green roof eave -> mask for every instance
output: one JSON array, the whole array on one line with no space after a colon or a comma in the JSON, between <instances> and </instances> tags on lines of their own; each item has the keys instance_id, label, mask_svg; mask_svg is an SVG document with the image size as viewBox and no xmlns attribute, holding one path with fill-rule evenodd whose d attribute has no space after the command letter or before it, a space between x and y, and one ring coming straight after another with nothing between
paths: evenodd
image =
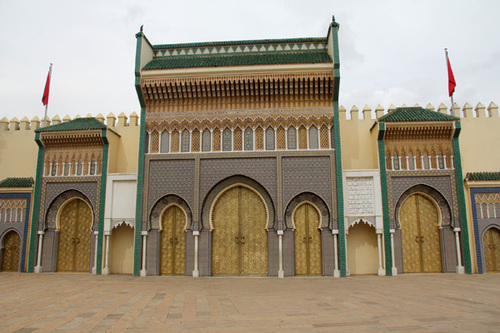
<instances>
[{"instance_id":1,"label":"green roof eave","mask_svg":"<svg viewBox=\"0 0 500 333\"><path fill-rule=\"evenodd\" d=\"M228 46L259 45L265 44L286 43L326 43L327 39L323 37L306 37L304 38L276 39L249 40L227 41L221 41L199 42L187 43L169 44L165 44L153 45L153 49L157 50L160 49L171 49L184 48L207 47Z\"/></svg>"},{"instance_id":2,"label":"green roof eave","mask_svg":"<svg viewBox=\"0 0 500 333\"><path fill-rule=\"evenodd\" d=\"M500 181L500 172L468 172L465 177L465 181Z\"/></svg>"},{"instance_id":3,"label":"green roof eave","mask_svg":"<svg viewBox=\"0 0 500 333\"><path fill-rule=\"evenodd\" d=\"M34 179L31 177L10 177L0 181L0 188L7 188L5 187L12 188L17 188L32 187L34 183Z\"/></svg>"},{"instance_id":4,"label":"green roof eave","mask_svg":"<svg viewBox=\"0 0 500 333\"><path fill-rule=\"evenodd\" d=\"M460 120L460 118L441 113L420 107L400 107L377 119L379 123L380 122L431 122L452 121L456 121Z\"/></svg>"},{"instance_id":5,"label":"green roof eave","mask_svg":"<svg viewBox=\"0 0 500 333\"><path fill-rule=\"evenodd\" d=\"M269 65L294 64L305 64L332 63L333 61L326 51L306 51L302 52L290 52L254 53L223 55L206 55L170 57L163 57L157 58L148 63L142 70L174 69L185 68L236 66Z\"/></svg>"},{"instance_id":6,"label":"green roof eave","mask_svg":"<svg viewBox=\"0 0 500 333\"><path fill-rule=\"evenodd\" d=\"M36 133L49 132L71 131L90 130L98 130L107 129L107 126L95 118L91 117L86 118L79 118L66 122L41 128L35 130Z\"/></svg>"}]
</instances>

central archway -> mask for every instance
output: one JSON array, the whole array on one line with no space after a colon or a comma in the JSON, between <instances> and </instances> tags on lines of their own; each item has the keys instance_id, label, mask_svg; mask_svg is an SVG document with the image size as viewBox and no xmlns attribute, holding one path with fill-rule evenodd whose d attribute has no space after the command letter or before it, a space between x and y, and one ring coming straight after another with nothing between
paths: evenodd
<instances>
[{"instance_id":1,"label":"central archway","mask_svg":"<svg viewBox=\"0 0 500 333\"><path fill-rule=\"evenodd\" d=\"M61 272L89 272L90 262L90 246L91 228L93 216L92 212L87 203L80 199L73 199L63 206L60 216L59 223L59 238L57 266L57 270Z\"/></svg>"},{"instance_id":2,"label":"central archway","mask_svg":"<svg viewBox=\"0 0 500 333\"><path fill-rule=\"evenodd\" d=\"M439 214L435 204L432 199L420 193L415 193L405 199L399 211L400 217L403 258L404 273L429 273L442 272L440 237L438 228L439 218Z\"/></svg>"},{"instance_id":3,"label":"central archway","mask_svg":"<svg viewBox=\"0 0 500 333\"><path fill-rule=\"evenodd\" d=\"M267 209L264 201L254 190L249 187L241 185L236 185L225 190L214 202L211 216L212 234L212 276L267 276L267 234L266 230L267 216Z\"/></svg>"}]
</instances>

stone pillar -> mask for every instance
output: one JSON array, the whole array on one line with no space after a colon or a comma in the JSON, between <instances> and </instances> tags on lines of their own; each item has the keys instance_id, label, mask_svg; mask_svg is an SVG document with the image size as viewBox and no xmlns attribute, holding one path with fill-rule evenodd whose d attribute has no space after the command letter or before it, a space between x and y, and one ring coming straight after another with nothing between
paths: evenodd
<instances>
[{"instance_id":1,"label":"stone pillar","mask_svg":"<svg viewBox=\"0 0 500 333\"><path fill-rule=\"evenodd\" d=\"M394 237L395 229L390 229L391 241L391 248L392 266L392 276L396 276L397 274L397 269L395 265L394 248Z\"/></svg>"},{"instance_id":2,"label":"stone pillar","mask_svg":"<svg viewBox=\"0 0 500 333\"><path fill-rule=\"evenodd\" d=\"M339 278L340 276L339 264L338 253L338 230L332 230L333 237L334 243L334 277L335 277Z\"/></svg>"},{"instance_id":3,"label":"stone pillar","mask_svg":"<svg viewBox=\"0 0 500 333\"><path fill-rule=\"evenodd\" d=\"M140 276L143 277L147 276L146 263L146 254L147 246L146 248L148 232L146 231L142 231L141 234L143 236L143 240L142 259L142 267L140 272Z\"/></svg>"},{"instance_id":4,"label":"stone pillar","mask_svg":"<svg viewBox=\"0 0 500 333\"><path fill-rule=\"evenodd\" d=\"M278 278L282 278L284 277L283 262L283 230L278 230L277 233L279 238L278 240L279 258Z\"/></svg>"},{"instance_id":5,"label":"stone pillar","mask_svg":"<svg viewBox=\"0 0 500 333\"><path fill-rule=\"evenodd\" d=\"M40 273L42 272L41 259L42 251L43 239L43 235L46 233L43 231L38 231L39 239L37 260L37 264L34 269L35 271L35 273Z\"/></svg>"},{"instance_id":6,"label":"stone pillar","mask_svg":"<svg viewBox=\"0 0 500 333\"><path fill-rule=\"evenodd\" d=\"M199 234L200 234L198 230L193 230L194 242L194 269L192 273L192 276L195 277L199 277L199 258L198 254L199 250Z\"/></svg>"},{"instance_id":7,"label":"stone pillar","mask_svg":"<svg viewBox=\"0 0 500 333\"><path fill-rule=\"evenodd\" d=\"M95 239L95 243L94 260L94 265L92 269L92 274L97 274L97 261L98 243L98 236L99 232L98 231L94 231Z\"/></svg>"},{"instance_id":8,"label":"stone pillar","mask_svg":"<svg viewBox=\"0 0 500 333\"><path fill-rule=\"evenodd\" d=\"M462 264L461 253L460 248L460 242L459 233L461 229L458 227L453 229L453 230L455 233L456 244L457 256L457 260L456 273L459 274L464 274L464 267Z\"/></svg>"},{"instance_id":9,"label":"stone pillar","mask_svg":"<svg viewBox=\"0 0 500 333\"><path fill-rule=\"evenodd\" d=\"M382 262L382 244L381 240L382 234L382 230L377 230L376 235L377 233L378 252L379 265L378 272L378 276L385 276L385 270L383 269Z\"/></svg>"},{"instance_id":10,"label":"stone pillar","mask_svg":"<svg viewBox=\"0 0 500 333\"><path fill-rule=\"evenodd\" d=\"M109 273L109 246L110 232L108 231L106 232L105 233L106 244L105 261L105 266L101 273L104 275L108 275Z\"/></svg>"}]
</instances>

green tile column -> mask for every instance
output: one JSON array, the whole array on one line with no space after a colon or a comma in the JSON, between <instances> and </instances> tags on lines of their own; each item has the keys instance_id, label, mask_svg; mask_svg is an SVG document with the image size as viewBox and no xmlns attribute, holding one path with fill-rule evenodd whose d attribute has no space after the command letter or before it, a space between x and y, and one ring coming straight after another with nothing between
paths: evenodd
<instances>
[{"instance_id":1,"label":"green tile column","mask_svg":"<svg viewBox=\"0 0 500 333\"><path fill-rule=\"evenodd\" d=\"M33 206L31 224L29 243L28 262L27 272L33 273L35 264L36 256L37 242L38 223L40 207L41 187L41 183L43 175L44 147L40 139L40 133L35 133L35 140L39 148L38 153L36 169L36 176L33 199Z\"/></svg>"},{"instance_id":2,"label":"green tile column","mask_svg":"<svg viewBox=\"0 0 500 333\"><path fill-rule=\"evenodd\" d=\"M107 179L109 148L109 142L107 138L107 130L103 128L101 135L103 142L103 149L102 170L101 174L100 195L99 213L98 226L97 245L96 268L96 274L101 276L102 270L102 256L103 250L104 228L104 219L105 207L106 191Z\"/></svg>"},{"instance_id":3,"label":"green tile column","mask_svg":"<svg viewBox=\"0 0 500 333\"><path fill-rule=\"evenodd\" d=\"M458 203L460 222L460 229L463 258L463 263L466 274L472 274L471 258L470 251L468 228L467 216L465 198L462 167L461 164L461 155L459 143L459 135L461 131L461 124L459 120L455 124L455 132L452 141L454 158L456 183Z\"/></svg>"},{"instance_id":4,"label":"green tile column","mask_svg":"<svg viewBox=\"0 0 500 333\"><path fill-rule=\"evenodd\" d=\"M337 206L338 234L339 260L340 276L345 278L347 274L346 251L344 220L344 207L343 184L342 156L341 149L340 123L339 118L339 105L338 101L339 97L340 73L339 45L338 42L338 24L333 17L331 25L332 41L333 45L334 69L333 67L334 75L333 108L334 143L335 149L335 169Z\"/></svg>"},{"instance_id":5,"label":"green tile column","mask_svg":"<svg viewBox=\"0 0 500 333\"><path fill-rule=\"evenodd\" d=\"M387 181L386 163L385 152L384 140L385 128L385 124L379 122L378 145L379 164L382 200L383 220L384 241L385 261L385 268L387 276L392 276L392 259L391 240L390 227L389 204Z\"/></svg>"},{"instance_id":6,"label":"green tile column","mask_svg":"<svg viewBox=\"0 0 500 333\"><path fill-rule=\"evenodd\" d=\"M144 153L145 135L146 131L145 126L145 116L146 112L144 100L140 85L140 75L142 40L143 42L144 35L142 31L136 34L137 43L136 48L135 73L135 86L141 107L140 120L140 131L138 155L137 189L136 202L135 228L134 241L134 253L133 276L140 276L141 262L142 240L141 234L142 228L143 193L144 161Z\"/></svg>"}]
</instances>

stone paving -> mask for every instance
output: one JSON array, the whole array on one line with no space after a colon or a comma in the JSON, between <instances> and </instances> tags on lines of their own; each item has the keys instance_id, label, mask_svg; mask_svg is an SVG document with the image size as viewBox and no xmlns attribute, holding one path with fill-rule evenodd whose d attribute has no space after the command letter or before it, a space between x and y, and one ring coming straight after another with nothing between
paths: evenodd
<instances>
[{"instance_id":1,"label":"stone paving","mask_svg":"<svg viewBox=\"0 0 500 333\"><path fill-rule=\"evenodd\" d=\"M400 332L404 331L449 332L500 332L500 274L470 275L443 274L401 275L395 277L355 276L347 278L270 278L230 277L226 278L156 277L141 278L123 275L97 276L89 274L47 273L38 274L15 273L0 273L0 332L236 332Z\"/></svg>"}]
</instances>

